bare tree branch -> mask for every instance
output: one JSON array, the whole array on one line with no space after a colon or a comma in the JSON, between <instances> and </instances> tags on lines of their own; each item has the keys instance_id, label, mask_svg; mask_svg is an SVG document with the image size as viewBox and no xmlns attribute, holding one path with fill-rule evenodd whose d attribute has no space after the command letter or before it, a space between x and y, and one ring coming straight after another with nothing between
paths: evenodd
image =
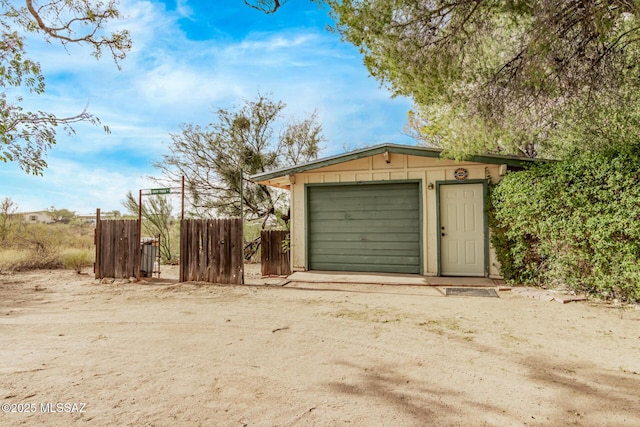
<instances>
[{"instance_id":1,"label":"bare tree branch","mask_svg":"<svg viewBox=\"0 0 640 427\"><path fill-rule=\"evenodd\" d=\"M279 8L287 2L287 0L281 0L283 1L275 0L244 0L245 4L250 7L261 11L267 14L271 14L276 12Z\"/></svg>"}]
</instances>

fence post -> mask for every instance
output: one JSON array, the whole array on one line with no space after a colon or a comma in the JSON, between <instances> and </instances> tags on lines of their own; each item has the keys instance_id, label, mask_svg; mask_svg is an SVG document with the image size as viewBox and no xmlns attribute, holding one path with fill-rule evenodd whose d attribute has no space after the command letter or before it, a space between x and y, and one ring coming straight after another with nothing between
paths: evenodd
<instances>
[{"instance_id":1,"label":"fence post","mask_svg":"<svg viewBox=\"0 0 640 427\"><path fill-rule=\"evenodd\" d=\"M94 275L96 279L101 273L102 264L101 261L101 233L100 208L96 208L96 226L94 230L94 243L96 247L94 265Z\"/></svg>"}]
</instances>

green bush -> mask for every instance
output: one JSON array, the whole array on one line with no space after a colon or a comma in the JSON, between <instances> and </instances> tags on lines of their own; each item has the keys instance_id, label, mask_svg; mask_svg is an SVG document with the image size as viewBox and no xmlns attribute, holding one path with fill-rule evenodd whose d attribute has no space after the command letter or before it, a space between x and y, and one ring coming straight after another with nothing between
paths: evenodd
<instances>
[{"instance_id":1,"label":"green bush","mask_svg":"<svg viewBox=\"0 0 640 427\"><path fill-rule=\"evenodd\" d=\"M491 189L490 225L492 229L492 240L504 277L508 282L532 285L561 286L607 298L615 298L625 301L640 301L640 144L585 154L563 161L538 165L521 172L511 173Z\"/></svg>"}]
</instances>

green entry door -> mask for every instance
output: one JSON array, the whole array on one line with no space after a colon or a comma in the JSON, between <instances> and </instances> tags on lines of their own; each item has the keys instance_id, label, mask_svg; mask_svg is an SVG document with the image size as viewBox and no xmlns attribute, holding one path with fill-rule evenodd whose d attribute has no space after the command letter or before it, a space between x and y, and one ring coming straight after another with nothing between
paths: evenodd
<instances>
[{"instance_id":1,"label":"green entry door","mask_svg":"<svg viewBox=\"0 0 640 427\"><path fill-rule=\"evenodd\" d=\"M420 251L421 216L419 183L415 182L409 183L395 183L319 186L307 186L307 228L308 270L360 271L365 272L420 273L421 262Z\"/></svg>"}]
</instances>

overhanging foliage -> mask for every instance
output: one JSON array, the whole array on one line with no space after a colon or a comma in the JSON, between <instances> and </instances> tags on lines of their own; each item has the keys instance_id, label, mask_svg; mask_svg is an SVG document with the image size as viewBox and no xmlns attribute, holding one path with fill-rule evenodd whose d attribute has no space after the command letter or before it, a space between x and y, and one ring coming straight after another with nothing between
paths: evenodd
<instances>
[{"instance_id":1,"label":"overhanging foliage","mask_svg":"<svg viewBox=\"0 0 640 427\"><path fill-rule=\"evenodd\" d=\"M76 115L62 118L50 111L28 111L24 109L24 96L34 97L45 93L45 79L39 63L28 56L26 41L30 33L36 33L48 42L56 42L63 45L78 44L91 47L93 57L99 58L104 51L108 51L117 65L131 48L131 39L128 30L109 31L115 21L121 18L117 0L94 1L90 0L41 1L31 0L18 1L0 0L0 162L14 162L28 173L40 175L47 166L46 153L56 142L57 131L61 129L70 134L75 133L73 125L79 122L100 123L99 119L85 109Z\"/></svg>"},{"instance_id":2,"label":"overhanging foliage","mask_svg":"<svg viewBox=\"0 0 640 427\"><path fill-rule=\"evenodd\" d=\"M490 151L536 157L549 146L549 140L569 122L573 131L590 126L594 111L615 105L619 111L639 110L640 102L628 103L627 94L638 90L640 10L637 2L621 0L514 1L384 0L323 0L330 5L337 29L344 39L359 48L370 73L397 94L409 96L417 103L411 123L417 126L418 134L428 144L441 147L456 157ZM567 143L567 139L556 138L552 141Z\"/></svg>"}]
</instances>

